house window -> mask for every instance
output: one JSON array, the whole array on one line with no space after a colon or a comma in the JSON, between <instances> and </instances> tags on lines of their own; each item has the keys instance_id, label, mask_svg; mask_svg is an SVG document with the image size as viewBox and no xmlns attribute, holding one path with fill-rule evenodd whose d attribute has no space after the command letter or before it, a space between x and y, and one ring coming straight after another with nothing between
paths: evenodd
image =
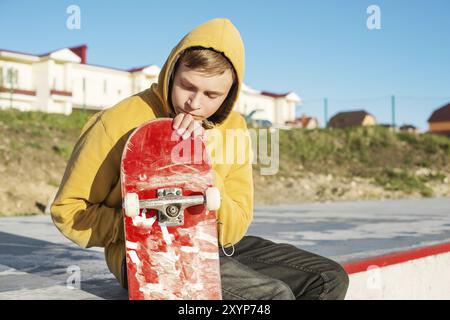
<instances>
[{"instance_id":1,"label":"house window","mask_svg":"<svg viewBox=\"0 0 450 320\"><path fill-rule=\"evenodd\" d=\"M120 89L118 90L117 91L118 96L121 96L121 90Z\"/></svg>"},{"instance_id":2,"label":"house window","mask_svg":"<svg viewBox=\"0 0 450 320\"><path fill-rule=\"evenodd\" d=\"M83 92L86 92L86 78L83 78L82 81L82 86Z\"/></svg>"},{"instance_id":3,"label":"house window","mask_svg":"<svg viewBox=\"0 0 450 320\"><path fill-rule=\"evenodd\" d=\"M18 83L18 70L13 68L9 68L7 69L6 82L12 87Z\"/></svg>"},{"instance_id":4,"label":"house window","mask_svg":"<svg viewBox=\"0 0 450 320\"><path fill-rule=\"evenodd\" d=\"M3 87L4 78L3 75L3 67L0 67L0 87Z\"/></svg>"},{"instance_id":5,"label":"house window","mask_svg":"<svg viewBox=\"0 0 450 320\"><path fill-rule=\"evenodd\" d=\"M107 94L107 81L108 80L104 79L103 86L103 90L104 94Z\"/></svg>"}]
</instances>

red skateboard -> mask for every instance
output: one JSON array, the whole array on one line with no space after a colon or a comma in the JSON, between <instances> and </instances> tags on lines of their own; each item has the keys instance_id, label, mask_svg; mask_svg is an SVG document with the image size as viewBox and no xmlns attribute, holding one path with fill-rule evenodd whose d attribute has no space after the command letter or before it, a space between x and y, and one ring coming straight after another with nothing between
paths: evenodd
<instances>
[{"instance_id":1,"label":"red skateboard","mask_svg":"<svg viewBox=\"0 0 450 320\"><path fill-rule=\"evenodd\" d=\"M121 180L126 246L126 256L129 299L169 300L182 299L221 299L220 267L218 249L216 211L220 205L220 195L217 188L213 188L213 174L203 141L199 137L182 140L172 128L172 119L164 118L151 121L137 128L130 136L124 148L121 166Z\"/></svg>"}]
</instances>

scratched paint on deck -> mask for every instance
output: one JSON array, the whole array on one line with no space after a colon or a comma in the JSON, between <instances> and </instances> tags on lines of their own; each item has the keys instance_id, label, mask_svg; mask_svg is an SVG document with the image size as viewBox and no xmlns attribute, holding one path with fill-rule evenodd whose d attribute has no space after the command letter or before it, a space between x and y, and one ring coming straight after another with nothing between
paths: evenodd
<instances>
[{"instance_id":1,"label":"scratched paint on deck","mask_svg":"<svg viewBox=\"0 0 450 320\"><path fill-rule=\"evenodd\" d=\"M140 210L138 217L131 218L125 216L126 254L129 295L130 299L221 299L220 272L217 235L217 220L215 212L209 212L202 204L184 209L184 226L174 227L159 226L156 210ZM190 154L183 154L182 161L174 161L172 151L181 140L172 138L171 118L153 121L138 128L130 137L122 157L121 177L122 183L122 196L129 192L137 193L140 200L157 198L157 188L182 188L184 196L202 194L206 188L213 186L213 176L209 161L198 161L199 157L205 156L205 149L199 138L180 142L193 144L187 149Z\"/></svg>"}]
</instances>

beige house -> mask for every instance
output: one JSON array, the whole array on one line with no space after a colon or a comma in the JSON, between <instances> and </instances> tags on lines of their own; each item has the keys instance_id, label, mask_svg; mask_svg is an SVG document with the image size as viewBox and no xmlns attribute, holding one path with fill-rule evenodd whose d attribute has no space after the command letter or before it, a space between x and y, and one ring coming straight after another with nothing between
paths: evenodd
<instances>
[{"instance_id":1,"label":"beige house","mask_svg":"<svg viewBox=\"0 0 450 320\"><path fill-rule=\"evenodd\" d=\"M417 127L413 125L409 124L404 124L399 128L400 132L402 132L414 134L419 134L419 131Z\"/></svg>"},{"instance_id":2,"label":"beige house","mask_svg":"<svg viewBox=\"0 0 450 320\"><path fill-rule=\"evenodd\" d=\"M146 89L153 83L158 81L160 67L151 65L130 69L119 69L87 63L87 45L82 45L75 47L58 49L54 51L39 55L0 49L0 109L12 107L24 111L39 111L69 114L75 109L100 110L113 106L122 99ZM254 110L253 119L269 122L275 126L284 126L285 122L295 119L296 106L301 104L301 99L294 92L290 92L282 94L252 89L244 84L235 108L238 112L247 115Z\"/></svg>"},{"instance_id":3,"label":"beige house","mask_svg":"<svg viewBox=\"0 0 450 320\"><path fill-rule=\"evenodd\" d=\"M429 128L429 132L432 133L446 135L450 136L450 103L434 111L428 120Z\"/></svg>"},{"instance_id":4,"label":"beige house","mask_svg":"<svg viewBox=\"0 0 450 320\"><path fill-rule=\"evenodd\" d=\"M326 127L336 128L340 128L358 126L373 126L377 124L376 118L369 113L363 110L355 111L342 112L338 113L331 118Z\"/></svg>"}]
</instances>

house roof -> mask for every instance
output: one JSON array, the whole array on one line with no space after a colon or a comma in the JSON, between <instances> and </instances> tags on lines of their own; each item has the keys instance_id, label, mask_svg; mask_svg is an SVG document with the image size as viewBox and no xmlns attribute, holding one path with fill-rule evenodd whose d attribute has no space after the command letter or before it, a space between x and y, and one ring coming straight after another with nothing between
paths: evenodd
<instances>
[{"instance_id":1,"label":"house roof","mask_svg":"<svg viewBox=\"0 0 450 320\"><path fill-rule=\"evenodd\" d=\"M418 128L417 127L413 125L409 124L404 124L406 125L402 125L400 128L401 130L414 129L414 130Z\"/></svg>"},{"instance_id":2,"label":"house roof","mask_svg":"<svg viewBox=\"0 0 450 320\"><path fill-rule=\"evenodd\" d=\"M300 97L294 92L282 93L276 93L268 91L260 90L256 90L252 88L244 83L242 85L242 91L249 94L260 95L276 99L281 98L291 101L297 104L302 103L302 101Z\"/></svg>"},{"instance_id":3,"label":"house roof","mask_svg":"<svg viewBox=\"0 0 450 320\"><path fill-rule=\"evenodd\" d=\"M0 49L0 57L5 56L15 56L13 57L29 61L39 61L44 58L48 57L68 61L77 62L84 65L132 73L138 72L142 72L147 75L156 76L160 73L160 68L155 65L146 65L126 70L112 67L88 63L87 62L87 51L88 47L85 43L77 46L57 49L43 54L33 54L4 49ZM267 91L262 91L253 89L243 84L242 88L244 92L276 98L283 98L289 101L291 101L297 104L301 104L302 100L295 92L279 93L275 93Z\"/></svg>"},{"instance_id":4,"label":"house roof","mask_svg":"<svg viewBox=\"0 0 450 320\"><path fill-rule=\"evenodd\" d=\"M312 119L311 117L303 117L305 118L301 118L301 123L303 127L306 127L308 124Z\"/></svg>"},{"instance_id":5,"label":"house roof","mask_svg":"<svg viewBox=\"0 0 450 320\"><path fill-rule=\"evenodd\" d=\"M329 123L328 124L329 127L340 127L357 126L361 125L364 119L367 115L372 115L367 112L363 110L357 110L359 111L354 111L342 112L338 113L330 119Z\"/></svg>"},{"instance_id":6,"label":"house roof","mask_svg":"<svg viewBox=\"0 0 450 320\"><path fill-rule=\"evenodd\" d=\"M286 124L299 125L302 127L307 127L310 122L315 121L317 125L319 124L317 118L315 117L308 117L305 115L300 116L302 117L298 117L293 120L290 120L286 121Z\"/></svg>"},{"instance_id":7,"label":"house roof","mask_svg":"<svg viewBox=\"0 0 450 320\"><path fill-rule=\"evenodd\" d=\"M79 56L81 60L81 63L84 64L87 62L87 45L79 45L81 46L73 47L69 48L72 52Z\"/></svg>"},{"instance_id":8,"label":"house roof","mask_svg":"<svg viewBox=\"0 0 450 320\"><path fill-rule=\"evenodd\" d=\"M145 66L138 67L126 70L129 72L136 72L141 71L147 67L149 67L149 65L145 65Z\"/></svg>"},{"instance_id":9,"label":"house roof","mask_svg":"<svg viewBox=\"0 0 450 320\"><path fill-rule=\"evenodd\" d=\"M87 45L83 44L78 46L72 47L62 48L41 54L34 54L16 51L4 49L0 49L0 56L9 55L19 56L21 58L26 58L27 60L38 61L43 58L48 57L65 60L68 60L89 66L97 67L125 72L132 72L137 70L132 71L113 67L101 65L87 63ZM153 68L153 65L148 65L152 68ZM141 68L143 69L147 67Z\"/></svg>"},{"instance_id":10,"label":"house roof","mask_svg":"<svg viewBox=\"0 0 450 320\"><path fill-rule=\"evenodd\" d=\"M316 121L314 122L318 123L318 121L316 117L311 117L303 116L299 118L296 118L296 122L300 123L303 126L301 127L305 127L312 121Z\"/></svg>"},{"instance_id":11,"label":"house roof","mask_svg":"<svg viewBox=\"0 0 450 320\"><path fill-rule=\"evenodd\" d=\"M18 54L30 56L37 56L33 54L32 54L19 51L15 51L7 49L0 49L0 52L6 52Z\"/></svg>"},{"instance_id":12,"label":"house roof","mask_svg":"<svg viewBox=\"0 0 450 320\"><path fill-rule=\"evenodd\" d=\"M448 104L434 111L428 120L428 122L435 122L450 121L450 103L448 103Z\"/></svg>"},{"instance_id":13,"label":"house roof","mask_svg":"<svg viewBox=\"0 0 450 320\"><path fill-rule=\"evenodd\" d=\"M127 71L131 73L140 72L142 72L147 75L154 76L158 76L161 69L158 66L154 65L145 65L147 66L135 67L137 68L128 69Z\"/></svg>"},{"instance_id":14,"label":"house roof","mask_svg":"<svg viewBox=\"0 0 450 320\"><path fill-rule=\"evenodd\" d=\"M283 94L274 93L267 91L260 91L261 95L263 95L275 98L285 97L290 93L281 93Z\"/></svg>"},{"instance_id":15,"label":"house roof","mask_svg":"<svg viewBox=\"0 0 450 320\"><path fill-rule=\"evenodd\" d=\"M300 98L295 92L281 93L282 94L265 91L260 91L260 94L266 96L268 96L274 98L284 98L288 100L292 101L296 103L301 103L302 100Z\"/></svg>"},{"instance_id":16,"label":"house roof","mask_svg":"<svg viewBox=\"0 0 450 320\"><path fill-rule=\"evenodd\" d=\"M39 61L39 57L38 56L27 53L16 51L8 50L4 49L0 49L0 57L12 58L27 61L31 61L35 62Z\"/></svg>"}]
</instances>

